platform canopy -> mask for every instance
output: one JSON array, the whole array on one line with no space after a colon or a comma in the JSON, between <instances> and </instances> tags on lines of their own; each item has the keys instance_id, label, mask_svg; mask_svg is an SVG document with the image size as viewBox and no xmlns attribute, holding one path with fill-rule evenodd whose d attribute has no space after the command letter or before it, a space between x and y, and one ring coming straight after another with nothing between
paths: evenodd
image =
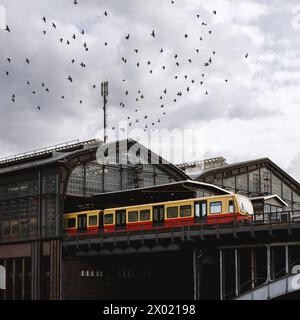
<instances>
[{"instance_id":1,"label":"platform canopy","mask_svg":"<svg viewBox=\"0 0 300 320\"><path fill-rule=\"evenodd\" d=\"M182 181L159 185L115 192L110 192L93 196L93 201L97 207L101 208L101 209L110 207L152 203L184 199L207 196L208 195L215 195L230 194L230 192L214 185L187 180L186 181Z\"/></svg>"}]
</instances>

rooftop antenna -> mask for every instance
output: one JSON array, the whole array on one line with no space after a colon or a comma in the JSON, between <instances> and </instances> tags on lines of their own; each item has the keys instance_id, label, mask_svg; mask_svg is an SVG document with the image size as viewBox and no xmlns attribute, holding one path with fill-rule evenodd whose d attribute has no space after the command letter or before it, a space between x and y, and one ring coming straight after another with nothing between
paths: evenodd
<instances>
[{"instance_id":1,"label":"rooftop antenna","mask_svg":"<svg viewBox=\"0 0 300 320\"><path fill-rule=\"evenodd\" d=\"M101 95L103 98L103 102L104 120L104 143L107 143L108 138L107 133L107 126L108 122L107 113L107 98L106 98L108 95L108 81L106 81L101 83Z\"/></svg>"}]
</instances>

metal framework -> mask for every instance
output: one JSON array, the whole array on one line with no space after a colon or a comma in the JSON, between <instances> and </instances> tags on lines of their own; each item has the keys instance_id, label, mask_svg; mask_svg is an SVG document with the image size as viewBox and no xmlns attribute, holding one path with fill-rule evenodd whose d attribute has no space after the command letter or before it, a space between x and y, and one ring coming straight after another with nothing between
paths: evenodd
<instances>
[{"instance_id":1,"label":"metal framework","mask_svg":"<svg viewBox=\"0 0 300 320\"><path fill-rule=\"evenodd\" d=\"M108 139L107 132L108 119L107 110L107 105L108 87L108 81L106 81L101 83L101 95L103 98L103 102L104 120L104 143L107 143Z\"/></svg>"}]
</instances>

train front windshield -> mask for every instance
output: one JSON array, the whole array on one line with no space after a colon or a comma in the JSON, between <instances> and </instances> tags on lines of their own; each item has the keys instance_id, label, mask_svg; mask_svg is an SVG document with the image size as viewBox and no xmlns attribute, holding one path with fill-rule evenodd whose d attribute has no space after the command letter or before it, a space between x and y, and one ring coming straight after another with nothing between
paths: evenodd
<instances>
[{"instance_id":1,"label":"train front windshield","mask_svg":"<svg viewBox=\"0 0 300 320\"><path fill-rule=\"evenodd\" d=\"M237 198L241 212L245 214L253 215L254 213L253 207L251 202L249 198L239 195L237 195Z\"/></svg>"}]
</instances>

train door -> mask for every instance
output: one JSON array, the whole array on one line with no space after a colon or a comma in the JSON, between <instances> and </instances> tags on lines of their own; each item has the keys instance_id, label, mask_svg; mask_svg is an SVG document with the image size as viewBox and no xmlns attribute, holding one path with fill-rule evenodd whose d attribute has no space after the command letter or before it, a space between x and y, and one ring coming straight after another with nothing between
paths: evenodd
<instances>
[{"instance_id":1,"label":"train door","mask_svg":"<svg viewBox=\"0 0 300 320\"><path fill-rule=\"evenodd\" d=\"M126 210L117 210L116 213L116 229L120 230L125 229L126 229Z\"/></svg>"},{"instance_id":2,"label":"train door","mask_svg":"<svg viewBox=\"0 0 300 320\"><path fill-rule=\"evenodd\" d=\"M160 206L153 206L153 225L156 226L163 225L164 223L164 206L162 205Z\"/></svg>"},{"instance_id":3,"label":"train door","mask_svg":"<svg viewBox=\"0 0 300 320\"><path fill-rule=\"evenodd\" d=\"M195 201L194 204L194 213L195 223L206 223L207 219L207 201L205 200L201 201Z\"/></svg>"},{"instance_id":4,"label":"train door","mask_svg":"<svg viewBox=\"0 0 300 320\"><path fill-rule=\"evenodd\" d=\"M103 214L104 214L102 210L99 214L99 229L102 230L103 229L104 223Z\"/></svg>"},{"instance_id":5,"label":"train door","mask_svg":"<svg viewBox=\"0 0 300 320\"><path fill-rule=\"evenodd\" d=\"M86 232L87 230L87 215L85 214L81 214L79 215L78 216L78 232Z\"/></svg>"}]
</instances>

